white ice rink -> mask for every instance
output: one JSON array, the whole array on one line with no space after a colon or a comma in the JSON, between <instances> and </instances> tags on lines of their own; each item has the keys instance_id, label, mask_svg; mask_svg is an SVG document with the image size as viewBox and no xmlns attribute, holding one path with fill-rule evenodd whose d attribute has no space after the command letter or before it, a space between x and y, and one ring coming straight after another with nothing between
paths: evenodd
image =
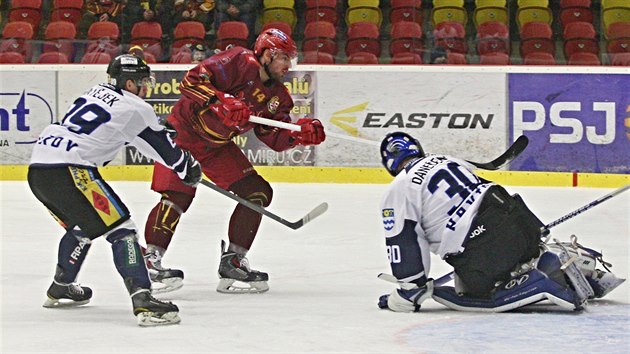
<instances>
[{"instance_id":1,"label":"white ice rink","mask_svg":"<svg viewBox=\"0 0 630 354\"><path fill-rule=\"evenodd\" d=\"M184 217L164 261L167 266L181 267L186 273L185 285L180 291L157 296L174 302L180 307L181 325L156 328L140 328L136 324L125 288L113 264L109 243L103 239L95 240L78 280L93 289L94 297L88 306L71 309L44 309L42 305L55 268L58 241L63 232L44 208L32 195L25 182L0 182L1 298L1 353L405 353L630 353L630 295L628 281L601 300L592 302L584 312L561 311L545 302L518 312L498 314L476 314L451 311L431 300L426 300L421 313L403 314L380 310L376 306L378 296L393 291L393 285L375 278L378 273L390 271L387 263L378 204L384 185L274 184L274 201L270 210L290 220L298 219L323 200L330 204L328 212L295 232L266 217L249 256L252 267L269 272L271 290L265 294L227 295L216 292L220 239L226 236L227 221L235 202L202 186L190 210ZM630 265L630 192L626 192L554 228L552 235L566 241L574 232L583 245L602 251L618 276L628 278ZM507 187L510 192L519 192L543 222L550 222L607 193L613 189ZM158 199L147 182L111 182L114 188L127 204L138 227L142 232L146 216ZM435 258L431 276L436 277L450 271L445 263Z\"/></svg>"}]
</instances>

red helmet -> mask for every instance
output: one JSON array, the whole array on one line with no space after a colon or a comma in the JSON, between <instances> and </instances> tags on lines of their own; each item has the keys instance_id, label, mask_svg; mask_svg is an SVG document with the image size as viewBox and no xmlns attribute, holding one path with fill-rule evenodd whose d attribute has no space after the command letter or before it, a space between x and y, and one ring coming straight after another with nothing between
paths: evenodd
<instances>
[{"instance_id":1,"label":"red helmet","mask_svg":"<svg viewBox=\"0 0 630 354\"><path fill-rule=\"evenodd\" d=\"M270 28L260 33L254 45L254 54L259 57L262 55L265 49L270 49L274 55L276 51L284 53L292 59L296 58L298 54L296 44L290 37L280 30L274 28Z\"/></svg>"}]
</instances>

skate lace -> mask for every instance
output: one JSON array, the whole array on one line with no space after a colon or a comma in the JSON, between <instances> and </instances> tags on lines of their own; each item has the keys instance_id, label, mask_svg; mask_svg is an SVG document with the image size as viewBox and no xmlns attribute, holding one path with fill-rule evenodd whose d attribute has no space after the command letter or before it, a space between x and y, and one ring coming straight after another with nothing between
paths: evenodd
<instances>
[{"instance_id":1,"label":"skate lace","mask_svg":"<svg viewBox=\"0 0 630 354\"><path fill-rule=\"evenodd\" d=\"M250 267L248 259L244 256L237 256L237 258L240 264L241 268L246 270L247 272L251 272L251 267Z\"/></svg>"},{"instance_id":2,"label":"skate lace","mask_svg":"<svg viewBox=\"0 0 630 354\"><path fill-rule=\"evenodd\" d=\"M84 294L84 290L83 289L78 283L73 283L68 285L68 290L70 294L75 295L82 295Z\"/></svg>"}]
</instances>

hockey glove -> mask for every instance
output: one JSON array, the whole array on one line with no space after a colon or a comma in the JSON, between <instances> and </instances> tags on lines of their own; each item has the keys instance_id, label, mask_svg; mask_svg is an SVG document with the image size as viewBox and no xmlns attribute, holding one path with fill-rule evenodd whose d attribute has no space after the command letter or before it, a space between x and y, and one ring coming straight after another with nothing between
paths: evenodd
<instances>
[{"instance_id":1,"label":"hockey glove","mask_svg":"<svg viewBox=\"0 0 630 354\"><path fill-rule=\"evenodd\" d=\"M317 145L324 141L326 136L325 135L324 128L320 121L316 119L302 118L297 121L297 124L301 126L301 131L293 131L289 134L295 139L295 144L306 145Z\"/></svg>"},{"instance_id":2,"label":"hockey glove","mask_svg":"<svg viewBox=\"0 0 630 354\"><path fill-rule=\"evenodd\" d=\"M219 94L218 92L216 98L219 100L209 105L210 109L222 120L225 125L229 127L242 126L247 122L251 113L246 103L228 94Z\"/></svg>"},{"instance_id":3,"label":"hockey glove","mask_svg":"<svg viewBox=\"0 0 630 354\"><path fill-rule=\"evenodd\" d=\"M199 184L202 178L202 172L201 167L197 160L196 161L189 151L184 151L184 160L185 166L182 171L183 172L178 172L179 177L181 178L183 183L188 186L194 187Z\"/></svg>"},{"instance_id":4,"label":"hockey glove","mask_svg":"<svg viewBox=\"0 0 630 354\"><path fill-rule=\"evenodd\" d=\"M421 303L432 296L433 292L433 282L429 281L425 286L408 289L397 289L390 294L383 295L379 298L378 307L381 309L389 309L395 312L418 312L421 307Z\"/></svg>"},{"instance_id":5,"label":"hockey glove","mask_svg":"<svg viewBox=\"0 0 630 354\"><path fill-rule=\"evenodd\" d=\"M171 139L175 139L177 136L177 132L175 128L166 120L165 119L163 123L164 129L167 132Z\"/></svg>"}]
</instances>

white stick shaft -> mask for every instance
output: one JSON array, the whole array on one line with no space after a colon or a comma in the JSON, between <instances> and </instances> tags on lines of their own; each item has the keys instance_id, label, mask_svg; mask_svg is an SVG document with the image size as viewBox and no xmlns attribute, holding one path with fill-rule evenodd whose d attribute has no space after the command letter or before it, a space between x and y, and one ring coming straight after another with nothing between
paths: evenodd
<instances>
[{"instance_id":1,"label":"white stick shaft","mask_svg":"<svg viewBox=\"0 0 630 354\"><path fill-rule=\"evenodd\" d=\"M266 118L255 116L250 116L248 121L255 123L276 127L285 129L293 131L301 131L301 126L292 123L288 123ZM361 138L329 132L326 132L326 135L332 137L364 144L376 146L380 146L379 142L374 141Z\"/></svg>"}]
</instances>

